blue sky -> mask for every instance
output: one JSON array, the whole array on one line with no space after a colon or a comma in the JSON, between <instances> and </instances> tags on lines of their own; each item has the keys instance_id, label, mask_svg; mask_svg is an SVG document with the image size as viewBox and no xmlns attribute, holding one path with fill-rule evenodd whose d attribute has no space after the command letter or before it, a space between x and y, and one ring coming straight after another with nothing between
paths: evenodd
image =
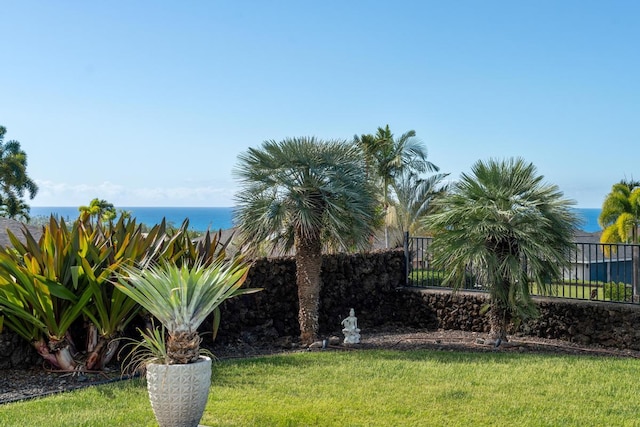
<instances>
[{"instance_id":1,"label":"blue sky","mask_svg":"<svg viewBox=\"0 0 640 427\"><path fill-rule=\"evenodd\" d=\"M97 197L119 206L231 206L237 186L231 172L240 153L267 140L296 136L349 139L388 124L397 136L412 128L428 148L430 160L455 179L479 159L519 156L535 164L547 181L556 185L580 207L599 207L612 184L623 178L640 178L640 76L640 1L321 1L179 1L39 1L2 2L0 32L0 124L7 128L6 140L17 139L28 156L28 173L41 187L31 206L80 206Z\"/></svg>"}]
</instances>

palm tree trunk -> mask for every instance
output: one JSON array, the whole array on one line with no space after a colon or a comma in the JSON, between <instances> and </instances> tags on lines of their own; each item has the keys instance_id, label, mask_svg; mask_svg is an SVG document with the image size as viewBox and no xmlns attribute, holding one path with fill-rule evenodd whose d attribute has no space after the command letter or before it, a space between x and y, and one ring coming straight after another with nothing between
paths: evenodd
<instances>
[{"instance_id":1,"label":"palm tree trunk","mask_svg":"<svg viewBox=\"0 0 640 427\"><path fill-rule=\"evenodd\" d=\"M490 340L494 342L496 346L503 342L508 342L507 331L507 326L510 320L509 311L506 303L498 298L492 298L490 304L490 308L488 313L490 329L489 336Z\"/></svg>"},{"instance_id":2,"label":"palm tree trunk","mask_svg":"<svg viewBox=\"0 0 640 427\"><path fill-rule=\"evenodd\" d=\"M640 301L640 247L635 244L632 248L632 271L633 301L636 302Z\"/></svg>"},{"instance_id":3,"label":"palm tree trunk","mask_svg":"<svg viewBox=\"0 0 640 427\"><path fill-rule=\"evenodd\" d=\"M321 282L320 276L322 261L321 241L318 234L311 236L296 232L295 244L296 248L296 279L298 291L299 307L299 321L301 332L300 338L303 344L307 345L316 341L319 327L318 319Z\"/></svg>"},{"instance_id":4,"label":"palm tree trunk","mask_svg":"<svg viewBox=\"0 0 640 427\"><path fill-rule=\"evenodd\" d=\"M389 243L388 222L388 216L389 212L388 211L389 207L388 198L388 188L389 184L385 178L384 185L383 195L384 209L384 227L385 245L385 249L389 249Z\"/></svg>"},{"instance_id":5,"label":"palm tree trunk","mask_svg":"<svg viewBox=\"0 0 640 427\"><path fill-rule=\"evenodd\" d=\"M385 238L385 249L388 249L389 247L389 238L388 227L385 223L385 230L384 228Z\"/></svg>"}]
</instances>

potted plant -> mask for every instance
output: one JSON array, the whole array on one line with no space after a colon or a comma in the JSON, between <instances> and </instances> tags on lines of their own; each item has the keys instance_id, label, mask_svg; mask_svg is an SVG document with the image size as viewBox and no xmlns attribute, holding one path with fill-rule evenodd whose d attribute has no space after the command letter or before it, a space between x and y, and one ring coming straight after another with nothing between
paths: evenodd
<instances>
[{"instance_id":1,"label":"potted plant","mask_svg":"<svg viewBox=\"0 0 640 427\"><path fill-rule=\"evenodd\" d=\"M211 357L204 355L200 347L201 339L197 329L209 314L214 313L214 336L220 319L218 306L228 298L257 291L259 289L240 289L246 278L249 267L238 257L228 262L219 256L208 265L198 261L194 266L183 265L179 266L167 260L147 267L123 267L115 286L143 307L163 325L161 330L153 328L142 334L142 340L134 347L132 363L145 365L146 370L147 386L152 408L160 427L197 427L206 406L211 377Z\"/></svg>"}]
</instances>

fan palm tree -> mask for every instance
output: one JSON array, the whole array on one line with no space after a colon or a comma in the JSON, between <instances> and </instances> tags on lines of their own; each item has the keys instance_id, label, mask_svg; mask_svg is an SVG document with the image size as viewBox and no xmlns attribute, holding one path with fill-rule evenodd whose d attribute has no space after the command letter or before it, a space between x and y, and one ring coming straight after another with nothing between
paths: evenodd
<instances>
[{"instance_id":1,"label":"fan palm tree","mask_svg":"<svg viewBox=\"0 0 640 427\"><path fill-rule=\"evenodd\" d=\"M423 143L417 139L415 131L411 130L403 134L398 138L394 138L388 124L385 128L379 127L375 135L354 136L354 141L364 153L368 175L378 181L385 215L385 246L389 248L389 234L388 225L393 221L388 217L389 208L392 204L390 189L392 182L406 170L419 173L428 172L437 172L439 168L427 160L427 150Z\"/></svg>"},{"instance_id":2,"label":"fan palm tree","mask_svg":"<svg viewBox=\"0 0 640 427\"><path fill-rule=\"evenodd\" d=\"M5 127L0 125L0 213L4 216L10 218L21 218L29 219L29 206L25 204L22 199L27 191L31 200L37 195L38 188L34 181L28 177L26 170L27 164L27 154L22 150L18 141L11 140L4 143Z\"/></svg>"},{"instance_id":3,"label":"fan palm tree","mask_svg":"<svg viewBox=\"0 0 640 427\"><path fill-rule=\"evenodd\" d=\"M372 232L375 206L375 197L365 175L364 162L357 147L344 141L324 141L311 137L288 138L279 142L266 140L259 149L252 148L239 156L239 163L234 172L241 183L241 189L236 198L236 216L243 242L257 248L265 242L274 251L287 252L294 248L297 269L296 278L299 301L299 319L302 343L309 344L317 340L321 266L323 247L354 248L365 247Z\"/></svg>"},{"instance_id":4,"label":"fan palm tree","mask_svg":"<svg viewBox=\"0 0 640 427\"><path fill-rule=\"evenodd\" d=\"M507 325L514 316L521 319L537 314L529 292L529 282L533 281L540 291L547 291L550 281L561 277L563 266L567 266L573 235L579 221L571 208L573 202L564 198L557 186L544 183L533 165L519 158L500 161L475 162L471 174L463 173L459 182L454 185L453 191L442 198L438 204L441 211L425 218L425 226L434 231L433 250L435 267L445 270L445 280L458 288L464 284L466 269L471 268L479 282L490 290L489 314L490 336L497 344L507 339Z\"/></svg>"}]
</instances>

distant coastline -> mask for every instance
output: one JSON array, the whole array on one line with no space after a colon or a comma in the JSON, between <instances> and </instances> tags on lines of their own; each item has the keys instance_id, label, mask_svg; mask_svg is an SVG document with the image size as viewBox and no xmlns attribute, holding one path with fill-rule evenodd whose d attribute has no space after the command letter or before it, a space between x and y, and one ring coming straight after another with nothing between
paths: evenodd
<instances>
[{"instance_id":1,"label":"distant coastline","mask_svg":"<svg viewBox=\"0 0 640 427\"><path fill-rule=\"evenodd\" d=\"M185 218L189 218L189 230L202 232L208 229L214 231L221 229L231 229L234 225L234 207L115 207L119 210L129 211L138 223L152 226L160 222L164 218L175 226L180 226ZM77 218L79 214L78 207L31 207L31 216L35 218L39 216L49 217L52 213L55 216L73 220ZM601 210L597 208L574 208L582 220L581 230L592 233L600 230L597 220Z\"/></svg>"}]
</instances>

